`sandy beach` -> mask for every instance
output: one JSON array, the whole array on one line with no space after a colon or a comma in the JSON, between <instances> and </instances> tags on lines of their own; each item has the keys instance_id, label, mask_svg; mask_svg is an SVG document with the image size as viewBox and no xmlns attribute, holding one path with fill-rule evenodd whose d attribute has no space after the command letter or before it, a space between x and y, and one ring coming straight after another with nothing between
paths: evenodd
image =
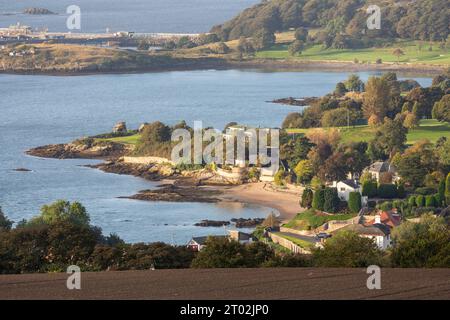
<instances>
[{"instance_id":1,"label":"sandy beach","mask_svg":"<svg viewBox=\"0 0 450 320\"><path fill-rule=\"evenodd\" d=\"M272 189L269 184L261 182L253 183L229 187L219 188L223 193L218 197L224 201L232 201L259 205L269 207L277 210L280 214L280 219L284 222L288 221L295 217L297 213L301 212L302 210L299 203L300 197L300 193L289 191L277 191Z\"/></svg>"}]
</instances>

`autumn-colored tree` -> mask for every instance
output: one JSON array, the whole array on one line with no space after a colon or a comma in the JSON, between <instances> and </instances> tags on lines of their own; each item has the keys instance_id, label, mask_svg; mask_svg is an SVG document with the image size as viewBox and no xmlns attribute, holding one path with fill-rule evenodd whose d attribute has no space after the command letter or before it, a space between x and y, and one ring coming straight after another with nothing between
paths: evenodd
<instances>
[{"instance_id":1,"label":"autumn-colored tree","mask_svg":"<svg viewBox=\"0 0 450 320\"><path fill-rule=\"evenodd\" d=\"M397 62L399 62L400 57L406 54L404 52L402 49L398 48L397 48L393 51L393 55L397 57Z\"/></svg>"},{"instance_id":2,"label":"autumn-colored tree","mask_svg":"<svg viewBox=\"0 0 450 320\"><path fill-rule=\"evenodd\" d=\"M386 115L388 107L390 100L390 88L387 80L382 78L374 77L370 77L366 85L366 91L364 95L363 102L363 111L365 118L370 119L374 115L379 119L383 119Z\"/></svg>"}]
</instances>

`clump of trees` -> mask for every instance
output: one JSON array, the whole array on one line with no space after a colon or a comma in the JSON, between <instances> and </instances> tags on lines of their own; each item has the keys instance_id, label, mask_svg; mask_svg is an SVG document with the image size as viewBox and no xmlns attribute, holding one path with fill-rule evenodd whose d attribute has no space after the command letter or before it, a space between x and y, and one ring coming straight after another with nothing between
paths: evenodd
<instances>
[{"instance_id":1,"label":"clump of trees","mask_svg":"<svg viewBox=\"0 0 450 320\"><path fill-rule=\"evenodd\" d=\"M69 265L78 265L84 271L122 270L160 268L186 268L190 266L194 254L184 247L175 247L162 243L142 244L127 244L115 234L107 236L102 235L101 229L91 225L89 215L84 207L77 202L58 201L52 204L42 207L40 214L29 221L22 220L12 229L12 223L0 211L0 273L22 273L45 272L64 272Z\"/></svg>"}]
</instances>

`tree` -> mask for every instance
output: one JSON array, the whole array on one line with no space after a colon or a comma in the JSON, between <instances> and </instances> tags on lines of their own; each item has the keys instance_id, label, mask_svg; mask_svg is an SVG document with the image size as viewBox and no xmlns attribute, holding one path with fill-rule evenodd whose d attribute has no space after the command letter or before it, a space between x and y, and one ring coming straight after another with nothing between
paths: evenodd
<instances>
[{"instance_id":1,"label":"tree","mask_svg":"<svg viewBox=\"0 0 450 320\"><path fill-rule=\"evenodd\" d=\"M398 48L396 48L393 52L392 54L397 57L397 60L399 64L400 55L401 56L405 55L404 51L402 49Z\"/></svg>"},{"instance_id":2,"label":"tree","mask_svg":"<svg viewBox=\"0 0 450 320\"><path fill-rule=\"evenodd\" d=\"M425 206L428 207L437 207L437 203L435 195L428 195L426 196L425 197Z\"/></svg>"},{"instance_id":3,"label":"tree","mask_svg":"<svg viewBox=\"0 0 450 320\"><path fill-rule=\"evenodd\" d=\"M397 197L397 189L396 185L392 184L381 184L378 186L378 190L377 193L380 198L392 199Z\"/></svg>"},{"instance_id":4,"label":"tree","mask_svg":"<svg viewBox=\"0 0 450 320\"><path fill-rule=\"evenodd\" d=\"M302 195L300 203L301 207L309 209L312 207L312 204L314 196L312 189L308 188L305 188Z\"/></svg>"},{"instance_id":5,"label":"tree","mask_svg":"<svg viewBox=\"0 0 450 320\"><path fill-rule=\"evenodd\" d=\"M312 165L310 161L308 160L301 160L297 165L294 170L295 173L297 177L297 182L303 184L310 182L314 174Z\"/></svg>"},{"instance_id":6,"label":"tree","mask_svg":"<svg viewBox=\"0 0 450 320\"><path fill-rule=\"evenodd\" d=\"M335 89L334 94L339 97L341 97L345 95L348 92L346 87L345 87L344 83L340 82L338 82Z\"/></svg>"},{"instance_id":7,"label":"tree","mask_svg":"<svg viewBox=\"0 0 450 320\"><path fill-rule=\"evenodd\" d=\"M432 117L440 121L445 121L450 122L450 94L446 94L448 95L443 96L441 100L435 103L432 110Z\"/></svg>"},{"instance_id":8,"label":"tree","mask_svg":"<svg viewBox=\"0 0 450 320\"><path fill-rule=\"evenodd\" d=\"M403 124L404 127L408 129L412 129L418 127L419 123L419 120L415 113L411 112L407 112Z\"/></svg>"},{"instance_id":9,"label":"tree","mask_svg":"<svg viewBox=\"0 0 450 320\"><path fill-rule=\"evenodd\" d=\"M359 76L354 74L350 75L345 83L344 83L348 91L356 92L360 92L364 91L364 82L360 80Z\"/></svg>"},{"instance_id":10,"label":"tree","mask_svg":"<svg viewBox=\"0 0 450 320\"><path fill-rule=\"evenodd\" d=\"M394 244L391 253L391 260L394 267L409 268L418 268L441 267L446 268L450 267L450 230L442 217L437 218L430 214L422 215L420 223L405 222L393 230L392 236Z\"/></svg>"},{"instance_id":11,"label":"tree","mask_svg":"<svg viewBox=\"0 0 450 320\"><path fill-rule=\"evenodd\" d=\"M11 229L13 222L8 219L4 214L0 206L0 232L4 231L8 231Z\"/></svg>"},{"instance_id":12,"label":"tree","mask_svg":"<svg viewBox=\"0 0 450 320\"><path fill-rule=\"evenodd\" d=\"M371 198L375 197L377 194L377 182L374 180L367 180L362 183L362 195Z\"/></svg>"},{"instance_id":13,"label":"tree","mask_svg":"<svg viewBox=\"0 0 450 320\"><path fill-rule=\"evenodd\" d=\"M291 56L295 56L296 55L301 54L304 49L304 43L300 40L295 40L290 46L289 44L288 51Z\"/></svg>"},{"instance_id":14,"label":"tree","mask_svg":"<svg viewBox=\"0 0 450 320\"><path fill-rule=\"evenodd\" d=\"M316 210L323 211L324 211L325 192L325 190L321 188L315 191L312 204L312 208Z\"/></svg>"},{"instance_id":15,"label":"tree","mask_svg":"<svg viewBox=\"0 0 450 320\"><path fill-rule=\"evenodd\" d=\"M304 28L300 27L302 28L298 28L295 30L295 34L294 36L296 40L299 40L305 42L308 40L308 30L305 28Z\"/></svg>"},{"instance_id":16,"label":"tree","mask_svg":"<svg viewBox=\"0 0 450 320\"><path fill-rule=\"evenodd\" d=\"M370 265L381 265L383 254L372 239L361 237L353 231L339 231L336 235L329 239L324 244L323 249L315 249L312 251L314 263L316 267L367 267Z\"/></svg>"},{"instance_id":17,"label":"tree","mask_svg":"<svg viewBox=\"0 0 450 320\"><path fill-rule=\"evenodd\" d=\"M253 243L247 246L238 242L233 240L231 241L225 237L209 237L206 242L203 250L199 252L192 262L191 267L196 268L220 268L259 267L262 263L266 262L274 257L274 252L266 245L259 242Z\"/></svg>"},{"instance_id":18,"label":"tree","mask_svg":"<svg viewBox=\"0 0 450 320\"><path fill-rule=\"evenodd\" d=\"M362 208L361 195L359 192L351 192L349 195L348 207L352 213L358 213L361 209Z\"/></svg>"},{"instance_id":19,"label":"tree","mask_svg":"<svg viewBox=\"0 0 450 320\"><path fill-rule=\"evenodd\" d=\"M450 205L450 174L449 172L446 178L445 189L445 201L447 205Z\"/></svg>"},{"instance_id":20,"label":"tree","mask_svg":"<svg viewBox=\"0 0 450 320\"><path fill-rule=\"evenodd\" d=\"M276 39L273 31L268 30L270 29L264 28L256 33L254 37L255 47L259 50L265 49L269 48L275 44Z\"/></svg>"},{"instance_id":21,"label":"tree","mask_svg":"<svg viewBox=\"0 0 450 320\"><path fill-rule=\"evenodd\" d=\"M394 154L398 151L403 149L407 138L407 130L400 119L392 120L388 118L385 118L384 124L378 128L378 129L375 133L374 141L373 139L369 144L369 153L371 153L374 160L386 159Z\"/></svg>"},{"instance_id":22,"label":"tree","mask_svg":"<svg viewBox=\"0 0 450 320\"><path fill-rule=\"evenodd\" d=\"M255 50L253 44L244 37L241 37L239 40L237 48L238 52L243 55L250 55L254 54Z\"/></svg>"},{"instance_id":23,"label":"tree","mask_svg":"<svg viewBox=\"0 0 450 320\"><path fill-rule=\"evenodd\" d=\"M370 77L365 87L365 92L363 100L363 110L364 116L368 119L374 114L378 119L382 119L387 115L388 108L390 101L390 89L387 80L382 78L374 77Z\"/></svg>"},{"instance_id":24,"label":"tree","mask_svg":"<svg viewBox=\"0 0 450 320\"><path fill-rule=\"evenodd\" d=\"M335 188L325 188L324 193L324 207L323 211L330 213L335 213L337 212L339 208L340 200L338 196L337 189Z\"/></svg>"},{"instance_id":25,"label":"tree","mask_svg":"<svg viewBox=\"0 0 450 320\"><path fill-rule=\"evenodd\" d=\"M40 215L30 220L30 225L37 224L53 224L59 222L66 222L77 225L85 226L89 226L90 218L84 206L77 202L69 203L71 202L63 200L59 200L49 205L44 205L41 209Z\"/></svg>"}]
</instances>

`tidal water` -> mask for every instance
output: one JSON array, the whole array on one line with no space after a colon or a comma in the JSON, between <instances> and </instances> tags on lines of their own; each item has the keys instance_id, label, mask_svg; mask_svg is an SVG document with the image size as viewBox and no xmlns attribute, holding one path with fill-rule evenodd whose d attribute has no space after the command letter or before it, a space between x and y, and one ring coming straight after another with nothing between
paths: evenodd
<instances>
[{"instance_id":1,"label":"tidal water","mask_svg":"<svg viewBox=\"0 0 450 320\"><path fill-rule=\"evenodd\" d=\"M171 124L185 119L191 126L194 120L202 120L205 126L212 126L222 129L227 122L234 121L254 126L277 127L288 113L301 108L268 103L272 99L285 97L320 96L333 90L336 83L347 78L348 73L330 72L271 72L230 70L226 71L202 71L168 72L142 74L65 76L0 75L0 205L8 216L16 222L24 218L28 219L38 213L41 206L59 199L82 202L87 208L92 218L92 223L101 227L105 233L115 232L128 242L161 241L184 244L193 236L226 233L223 228L195 228L193 224L203 219L222 220L244 217L265 217L272 209L254 206L183 203L146 202L117 198L134 194L140 190L152 188L155 184L139 178L109 174L81 166L96 162L91 160L61 160L33 158L24 154L26 149L47 144L68 142L80 137L111 131L112 126L118 121L126 121L130 128L137 128L141 123L159 120ZM430 85L430 78L414 78L424 85ZM21 167L29 169L33 172L17 172L12 170ZM360 73L361 79L366 80L372 73Z\"/></svg>"},{"instance_id":2,"label":"tidal water","mask_svg":"<svg viewBox=\"0 0 450 320\"><path fill-rule=\"evenodd\" d=\"M233 17L246 8L256 4L260 0L130 0L122 0L118 1L106 0L4 0L0 0L0 27L5 27L18 22L39 29L46 28L50 31L67 32L66 21L69 16L66 12L66 8L71 5L78 5L81 10L81 32L91 32L98 33L105 32L108 27L111 32L119 31L181 33L197 33L208 32L212 26L226 21ZM22 14L23 10L29 7L36 7L45 8L57 14L53 15L30 15Z\"/></svg>"}]
</instances>

